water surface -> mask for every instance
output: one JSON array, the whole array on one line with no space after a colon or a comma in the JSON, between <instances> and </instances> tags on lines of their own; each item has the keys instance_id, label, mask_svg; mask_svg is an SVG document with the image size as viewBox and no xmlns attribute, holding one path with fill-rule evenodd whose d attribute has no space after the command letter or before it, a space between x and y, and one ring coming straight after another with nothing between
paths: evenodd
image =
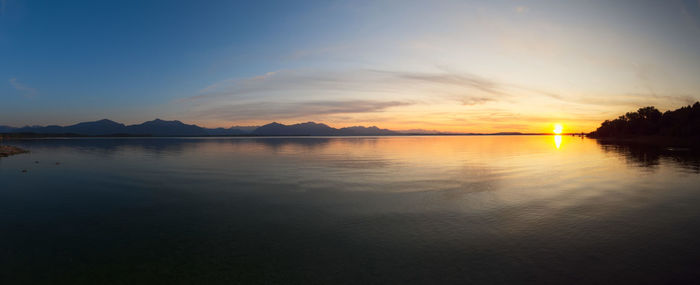
<instances>
[{"instance_id":1,"label":"water surface","mask_svg":"<svg viewBox=\"0 0 700 285\"><path fill-rule=\"evenodd\" d=\"M696 281L700 246L700 158L688 150L604 144L576 137L530 136L429 136L425 137L277 138L199 138L53 139L14 141L15 145L28 149L32 153L0 159L0 284L73 284L198 283L202 284L259 283L347 284L452 283L464 284L563 283L668 283Z\"/></svg>"}]
</instances>

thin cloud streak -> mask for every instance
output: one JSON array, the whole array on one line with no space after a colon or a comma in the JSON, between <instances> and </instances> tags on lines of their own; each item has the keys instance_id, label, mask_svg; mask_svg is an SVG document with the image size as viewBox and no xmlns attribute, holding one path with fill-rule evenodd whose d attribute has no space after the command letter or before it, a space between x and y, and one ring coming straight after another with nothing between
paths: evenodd
<instances>
[{"instance_id":1,"label":"thin cloud streak","mask_svg":"<svg viewBox=\"0 0 700 285\"><path fill-rule=\"evenodd\" d=\"M509 96L508 86L497 82L469 74L459 74L444 72L405 72L365 69L339 71L305 70L281 70L247 78L225 80L203 88L198 95L180 100L178 104L183 104L191 117L197 119L214 119L231 121L264 119L271 120L288 119L324 115L368 113L380 113L389 108L413 105L456 104L470 106L492 103Z\"/></svg>"},{"instance_id":2,"label":"thin cloud streak","mask_svg":"<svg viewBox=\"0 0 700 285\"><path fill-rule=\"evenodd\" d=\"M379 73L383 73L405 81L425 82L434 84L451 85L458 87L476 89L492 95L506 95L502 89L506 86L502 84L473 75L469 74L458 74L445 72L443 73L431 73L409 72L384 71L378 70L370 70Z\"/></svg>"},{"instance_id":3,"label":"thin cloud streak","mask_svg":"<svg viewBox=\"0 0 700 285\"><path fill-rule=\"evenodd\" d=\"M412 104L411 102L389 101L355 100L349 101L314 101L292 102L259 102L239 104L225 105L195 111L193 115L199 118L206 119L216 119L232 121L247 120L272 120L291 119L317 115L325 115L350 114L380 112L392 107L403 106Z\"/></svg>"},{"instance_id":4,"label":"thin cloud streak","mask_svg":"<svg viewBox=\"0 0 700 285\"><path fill-rule=\"evenodd\" d=\"M617 106L627 108L625 109L635 108L652 105L662 109L674 109L681 105L689 105L698 100L691 95L669 95L649 94L629 93L629 94L610 96L588 96L572 100L574 103L598 106Z\"/></svg>"},{"instance_id":5,"label":"thin cloud streak","mask_svg":"<svg viewBox=\"0 0 700 285\"><path fill-rule=\"evenodd\" d=\"M509 96L518 91L525 91L539 93L552 97L558 96L511 84L507 84L466 73L438 72L405 72L369 69L343 71L301 70L282 70L268 73L264 75L247 78L226 80L211 85L201 90L199 95L183 99L181 102L204 102L214 100L234 99L239 100L264 97L274 97L281 94L287 97L307 97L317 95L321 97L349 95L348 97L353 97L369 94L378 94L402 97L410 96L427 97L431 99L450 100L462 102L471 102L467 105L496 101L500 98Z\"/></svg>"},{"instance_id":6,"label":"thin cloud streak","mask_svg":"<svg viewBox=\"0 0 700 285\"><path fill-rule=\"evenodd\" d=\"M10 85L11 85L17 90L23 92L24 97L33 98L36 94L36 89L28 86L21 83L15 78L10 78L9 81Z\"/></svg>"}]
</instances>

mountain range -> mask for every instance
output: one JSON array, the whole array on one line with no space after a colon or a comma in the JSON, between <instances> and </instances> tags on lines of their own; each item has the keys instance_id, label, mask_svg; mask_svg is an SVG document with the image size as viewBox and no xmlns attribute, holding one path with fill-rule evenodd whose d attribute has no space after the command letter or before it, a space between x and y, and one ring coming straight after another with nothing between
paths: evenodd
<instances>
[{"instance_id":1,"label":"mountain range","mask_svg":"<svg viewBox=\"0 0 700 285\"><path fill-rule=\"evenodd\" d=\"M17 128L6 126L0 126L0 133L30 133L35 134L58 135L101 136L228 136L243 135L266 136L352 136L375 135L396 135L401 133L385 129L381 129L373 126L369 127L358 126L341 128L334 128L322 123L309 122L290 125L286 125L275 122L261 126L236 126L229 128L206 128L195 125L186 124L176 120L172 121L157 119L139 124L128 125L104 119L91 122L84 122L68 126L59 126L55 125L45 126L29 126Z\"/></svg>"}]
</instances>

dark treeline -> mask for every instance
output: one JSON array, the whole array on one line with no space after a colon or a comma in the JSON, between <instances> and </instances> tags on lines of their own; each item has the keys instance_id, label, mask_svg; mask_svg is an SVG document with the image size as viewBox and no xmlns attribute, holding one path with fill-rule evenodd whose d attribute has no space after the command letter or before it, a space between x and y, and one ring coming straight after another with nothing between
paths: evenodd
<instances>
[{"instance_id":1,"label":"dark treeline","mask_svg":"<svg viewBox=\"0 0 700 285\"><path fill-rule=\"evenodd\" d=\"M700 136L700 102L674 110L662 113L653 106L641 108L635 112L629 112L613 120L605 120L598 129L589 135L593 137L605 138L643 136L658 136L688 138Z\"/></svg>"}]
</instances>

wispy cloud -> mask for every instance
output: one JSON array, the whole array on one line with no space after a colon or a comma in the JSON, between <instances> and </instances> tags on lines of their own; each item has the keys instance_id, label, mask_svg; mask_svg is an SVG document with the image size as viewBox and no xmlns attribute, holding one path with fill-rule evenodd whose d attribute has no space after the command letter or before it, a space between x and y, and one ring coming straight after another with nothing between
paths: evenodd
<instances>
[{"instance_id":1,"label":"wispy cloud","mask_svg":"<svg viewBox=\"0 0 700 285\"><path fill-rule=\"evenodd\" d=\"M473 74L439 69L433 72L401 71L374 69L356 69L354 70L281 70L247 78L236 78L215 83L200 90L199 94L179 101L193 119L213 119L233 121L237 120L276 119L288 119L324 115L352 114L363 113L365 117L384 112L390 108L399 108L418 105L425 106L438 104L470 107L505 101L519 100L516 95L528 94L539 97L561 99L559 95L534 88L505 83Z\"/></svg>"},{"instance_id":2,"label":"wispy cloud","mask_svg":"<svg viewBox=\"0 0 700 285\"><path fill-rule=\"evenodd\" d=\"M698 100L690 95L675 94L659 95L661 94L631 93L627 94L617 94L614 96L589 96L573 99L570 101L579 104L584 104L609 107L621 107L618 109L627 110L633 110L633 109L645 106L655 106L661 109L675 109L682 105L689 105Z\"/></svg>"},{"instance_id":3,"label":"wispy cloud","mask_svg":"<svg viewBox=\"0 0 700 285\"><path fill-rule=\"evenodd\" d=\"M398 79L405 81L422 82L441 85L449 85L457 87L478 90L491 95L506 95L503 90L505 86L501 83L470 74L459 74L446 72L436 73L412 72L403 72L389 71L373 70L374 72L387 74Z\"/></svg>"},{"instance_id":4,"label":"wispy cloud","mask_svg":"<svg viewBox=\"0 0 700 285\"><path fill-rule=\"evenodd\" d=\"M380 112L392 107L408 105L412 102L367 100L340 100L338 101L312 101L290 102L260 102L237 104L225 105L198 110L193 113L196 117L203 119L213 119L234 121L241 120L272 120L289 119L321 115L354 114L361 113Z\"/></svg>"},{"instance_id":5,"label":"wispy cloud","mask_svg":"<svg viewBox=\"0 0 700 285\"><path fill-rule=\"evenodd\" d=\"M9 79L10 86L11 85L17 90L22 92L25 97L29 97L30 98L35 96L36 94L36 89L28 86L19 82L16 78L13 78Z\"/></svg>"},{"instance_id":6,"label":"wispy cloud","mask_svg":"<svg viewBox=\"0 0 700 285\"><path fill-rule=\"evenodd\" d=\"M459 100L464 105L476 105L483 104L490 101L494 101L494 99L486 97L464 97Z\"/></svg>"},{"instance_id":7,"label":"wispy cloud","mask_svg":"<svg viewBox=\"0 0 700 285\"><path fill-rule=\"evenodd\" d=\"M202 89L198 95L183 100L192 102L217 101L232 99L238 100L259 99L264 97L301 98L318 97L316 98L339 97L355 98L362 96L382 95L401 98L427 96L433 99L438 98L459 101L465 101L464 96L471 98L466 102L477 103L483 103L496 100L500 97L507 96L515 89L525 89L515 85L502 83L466 73L438 72L409 72L371 69L340 71L306 70L281 70L254 77L225 80Z\"/></svg>"}]
</instances>

